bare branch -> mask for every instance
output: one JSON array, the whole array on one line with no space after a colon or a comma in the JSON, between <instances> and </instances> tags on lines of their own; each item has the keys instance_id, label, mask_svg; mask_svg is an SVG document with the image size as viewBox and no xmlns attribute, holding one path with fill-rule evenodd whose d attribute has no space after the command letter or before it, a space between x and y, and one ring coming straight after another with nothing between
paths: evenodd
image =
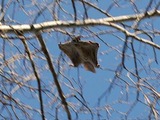
<instances>
[{"instance_id":1,"label":"bare branch","mask_svg":"<svg viewBox=\"0 0 160 120\"><path fill-rule=\"evenodd\" d=\"M49 68L51 72L55 83L58 90L59 95L61 99L62 104L63 104L68 117L68 120L71 120L71 115L69 110L68 105L66 101L65 97L62 90L57 78L57 75L54 69L50 56L46 46L43 39L41 34L38 32L37 31L36 35L41 45L42 50L45 56L48 63Z\"/></svg>"},{"instance_id":2,"label":"bare branch","mask_svg":"<svg viewBox=\"0 0 160 120\"><path fill-rule=\"evenodd\" d=\"M99 19L88 19L84 20L70 21L52 21L44 22L36 24L28 25L30 24L18 25L0 25L0 31L4 31L6 33L14 32L14 30L17 30L25 32L32 32L42 30L54 28L58 28L71 27L75 27L90 26L101 25L105 25L110 26L109 22L114 23L119 23L129 21L136 20L141 18L145 19L144 18L160 16L160 11L158 10L152 10L147 13L148 14L143 13L131 15L127 15L115 17L110 17Z\"/></svg>"},{"instance_id":3,"label":"bare branch","mask_svg":"<svg viewBox=\"0 0 160 120\"><path fill-rule=\"evenodd\" d=\"M26 52L30 60L33 70L35 76L37 80L38 86L39 98L40 102L40 106L41 112L42 120L45 120L45 117L43 103L43 99L42 95L41 82L40 78L36 69L36 67L34 63L33 59L28 46L24 36L22 36L24 35L20 33L16 33L20 38L21 39L23 44L25 48L25 52Z\"/></svg>"},{"instance_id":4,"label":"bare branch","mask_svg":"<svg viewBox=\"0 0 160 120\"><path fill-rule=\"evenodd\" d=\"M75 21L67 21L69 22L63 21L53 21L45 22L37 24L29 25L10 25L12 26L5 25L1 25L0 27L0 31L4 31L0 33L0 36L3 36L3 33L12 32L15 30L26 32L32 32L42 30L54 28L60 27L58 28L65 27L74 27L91 26L100 25L111 26L125 33L127 36L132 37L139 41L140 42L142 42L158 49L160 49L160 47L159 45L154 43L154 42L148 40L137 36L136 34L128 32L127 30L120 26L114 23L118 23L121 22L134 20L142 18L144 19L144 18L156 16L160 16L160 11L158 10L151 10L153 11L149 11L147 15L144 13L134 15L124 16L112 17L100 19L88 19L83 21L79 20Z\"/></svg>"}]
</instances>

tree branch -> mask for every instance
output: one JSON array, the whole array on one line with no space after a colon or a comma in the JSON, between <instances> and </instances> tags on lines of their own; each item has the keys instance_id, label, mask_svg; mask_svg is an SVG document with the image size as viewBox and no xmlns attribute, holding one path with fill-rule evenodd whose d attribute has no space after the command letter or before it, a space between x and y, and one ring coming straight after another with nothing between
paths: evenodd
<instances>
[{"instance_id":1,"label":"tree branch","mask_svg":"<svg viewBox=\"0 0 160 120\"><path fill-rule=\"evenodd\" d=\"M94 26L101 25L114 27L114 28L119 30L126 34L127 36L132 37L139 41L140 42L147 44L160 50L160 46L151 41L142 38L137 36L136 34L128 32L126 29L114 23L118 23L126 21L130 21L145 18L156 16L160 16L160 10L152 10L146 13L142 13L138 14L121 16L115 17L111 17L99 19L88 19L84 20L70 21L55 21L41 22L43 23L28 25L30 24L18 25L0 25L0 36L3 38L4 35L5 37L4 33L12 33L16 30L26 32L34 32L42 30L54 28L75 27L92 26Z\"/></svg>"},{"instance_id":2,"label":"tree branch","mask_svg":"<svg viewBox=\"0 0 160 120\"><path fill-rule=\"evenodd\" d=\"M36 67L34 63L33 59L28 46L24 36L22 35L24 34L18 33L15 34L19 35L20 39L21 39L23 44L25 48L25 51L27 54L31 63L32 68L35 76L37 80L38 88L39 97L40 105L41 112L42 120L45 120L44 110L43 103L42 91L41 86L41 82L40 78L36 69Z\"/></svg>"},{"instance_id":3,"label":"tree branch","mask_svg":"<svg viewBox=\"0 0 160 120\"><path fill-rule=\"evenodd\" d=\"M152 10L148 12L146 13L148 14L144 13L137 14L131 15L127 15L114 17L110 17L99 19L88 19L84 20L70 21L52 21L44 22L36 24L32 24L14 25L2 25L0 24L0 34L2 34L1 32L4 31L6 33L13 33L15 29L16 30L19 30L25 32L33 32L41 30L49 29L54 28L73 27L91 26L98 25L107 25L109 26L109 22L119 23L122 22L136 20L142 18L146 18L156 16L160 16L160 10ZM107 22L108 24L106 24Z\"/></svg>"},{"instance_id":4,"label":"tree branch","mask_svg":"<svg viewBox=\"0 0 160 120\"><path fill-rule=\"evenodd\" d=\"M37 31L36 35L41 45L41 48L45 56L48 63L49 68L51 72L56 86L60 97L61 99L62 104L64 107L68 117L68 120L71 120L71 115L69 110L68 105L66 101L65 97L62 90L57 78L57 75L54 69L50 56L46 46L43 39L41 34L38 32Z\"/></svg>"}]
</instances>

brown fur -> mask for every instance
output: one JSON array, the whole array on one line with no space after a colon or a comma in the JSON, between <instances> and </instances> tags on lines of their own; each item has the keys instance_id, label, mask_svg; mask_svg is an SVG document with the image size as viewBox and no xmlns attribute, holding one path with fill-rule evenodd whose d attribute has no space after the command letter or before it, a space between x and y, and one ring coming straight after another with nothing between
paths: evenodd
<instances>
[{"instance_id":1,"label":"brown fur","mask_svg":"<svg viewBox=\"0 0 160 120\"><path fill-rule=\"evenodd\" d=\"M94 42L89 41L85 42L87 41L81 41L77 40L79 41L72 41L61 44L59 44L59 48L70 58L74 66L76 67L81 64L83 64L86 70L88 70L92 72L95 72L95 67L97 67L98 69L99 65L97 59L97 54L99 46L99 44Z\"/></svg>"}]
</instances>

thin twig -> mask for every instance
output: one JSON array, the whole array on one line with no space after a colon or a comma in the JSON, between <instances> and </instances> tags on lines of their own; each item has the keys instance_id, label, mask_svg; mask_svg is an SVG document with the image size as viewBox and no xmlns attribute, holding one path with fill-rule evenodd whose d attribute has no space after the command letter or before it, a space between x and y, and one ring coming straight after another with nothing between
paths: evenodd
<instances>
[{"instance_id":1,"label":"thin twig","mask_svg":"<svg viewBox=\"0 0 160 120\"><path fill-rule=\"evenodd\" d=\"M76 22L77 18L77 13L76 9L75 2L74 0L71 0L74 13L74 19Z\"/></svg>"}]
</instances>

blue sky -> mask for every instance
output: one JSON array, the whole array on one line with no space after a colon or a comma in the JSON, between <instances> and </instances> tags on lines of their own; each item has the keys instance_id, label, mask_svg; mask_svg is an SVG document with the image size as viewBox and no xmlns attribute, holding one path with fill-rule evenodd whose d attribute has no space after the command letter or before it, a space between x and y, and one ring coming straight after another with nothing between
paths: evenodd
<instances>
[{"instance_id":1,"label":"blue sky","mask_svg":"<svg viewBox=\"0 0 160 120\"><path fill-rule=\"evenodd\" d=\"M62 75L59 75L58 77L62 87L63 92L67 95L74 94L81 100L83 100L76 90L81 91L88 107L93 111L95 120L98 119L96 113L96 109L103 109L100 111L101 119L107 119L107 115L111 120L124 119L126 115L122 115L119 111L123 113L127 112L131 107L136 100L136 89L132 82L127 78L127 71L123 69L121 79L115 78L114 80L115 72L122 60L121 52L122 52L125 39L125 35L121 32L117 31L113 28L108 26L95 26L93 27L79 28L75 28L75 31L74 35L81 35L84 37L81 39L85 41L90 40L99 43L100 47L98 53L98 60L101 68L96 69L96 73L92 73L84 69L82 65L77 68L73 68L68 65L72 62L63 54L65 62L61 58L60 62ZM50 0L45 4L41 4L42 1L37 2L33 7L33 3L26 1L19 4L11 4L7 10L5 18L9 21L10 17L19 23L9 22L5 24L30 24L44 22L53 20L53 15L50 13L54 10L52 0ZM48 104L52 101L57 94L57 91L52 78L50 72L47 68L46 64L41 53L36 53L37 57L34 60L37 66L40 70L40 75L42 82L43 87L52 93L47 93L54 98L52 98L50 98L44 93L44 101L47 102L45 110L52 113L52 109L55 113L56 106L61 103L58 101L52 104ZM143 78L149 78L156 77L152 70L150 70L148 64L149 60L153 61L150 65L151 69L159 70L159 66L154 61L153 49L149 46L138 42L134 39L134 46L137 53L137 57L140 62L138 63L140 71L140 76ZM57 60L61 52L57 45L61 42L64 42L69 39L69 36L59 32L57 27L57 29L48 31L43 34L44 39L48 49L53 61L56 72L58 69L58 64ZM133 7L134 5L124 0L118 2L120 7L114 6L109 12L112 16L129 15L134 14L137 8L140 12L144 12L149 1L150 0L141 0L134 2L137 7ZM13 96L21 101L26 104L38 109L39 105L37 101L37 91L31 92L27 88L22 88L22 92L15 92ZM145 116L146 113L149 114L149 108L145 105L139 102L137 102L134 106L128 117L129 119L138 118L142 118L143 116L145 120L149 116ZM152 18L144 20L140 23L140 28L145 29L151 30L152 27L145 23L153 23L155 28L155 29L159 30L159 18ZM131 46L132 45L128 44L129 48L126 53L127 55L126 59L125 64L131 71L134 71L134 66L133 55L131 50ZM97 19L106 17L105 15L91 8L89 8L88 14L89 18ZM26 76L30 74L28 67L25 68L29 71L22 72L20 67L25 67L22 60L15 62L16 67L15 68L18 73L26 75ZM113 4L113 1L103 1L97 0L100 2L95 2L99 7L105 11ZM6 51L12 51L8 54L7 58L9 58L15 54L19 54L18 48L12 46L9 42ZM67 12L72 14L73 10L70 1L67 0L61 5ZM68 15L64 12L60 10L58 16L59 20L73 20L72 16ZM82 3L81 5L77 0L76 7L78 15L78 19L82 19L83 11ZM28 42L31 50L35 50L35 46L40 49L39 44L36 39L33 39ZM78 100L73 97L71 97L66 100L72 103L77 106L77 110L81 109L81 104ZM84 114L82 110L79 115L79 119L91 119L91 114ZM24 48L19 40L16 40L13 42L22 52ZM34 78L26 83L34 87L38 86ZM66 118L66 114L61 107L59 114L60 119ZM105 30L105 34L99 35L100 39L98 37L94 36L92 32L97 33L101 32ZM38 10L45 8L41 15L36 18L35 20ZM66 31L71 33L74 28L64 28L60 30ZM111 81L115 81L110 92L107 91L110 85L111 85ZM159 35L154 36L154 41L158 44ZM141 101L145 101L142 92L139 97ZM46 114L46 118L49 120L52 119L52 115ZM33 119L39 119L39 116L36 112ZM153 4L150 9L154 7L158 1L155 0ZM144 38L149 39L148 35L144 35L139 36ZM8 86L8 89L13 89L17 85L13 85L13 87ZM160 56L157 49L157 58L159 61ZM126 22L125 24L129 25L133 24L133 22ZM124 81L125 81L131 84L131 86L127 86ZM70 82L73 82L74 89L72 89ZM146 93L151 91L144 89L143 92ZM106 112L106 107L109 107L109 113ZM26 60L26 65L30 66L29 62ZM130 75L133 80L136 81L136 78ZM71 109L72 113L74 119L75 113ZM24 6L24 12L20 7ZM102 40L108 44L108 46L102 42ZM153 85L155 85L155 81L153 81ZM30 36L30 33L25 35ZM55 11L59 11L56 8ZM129 41L133 40L129 38ZM64 76L67 76L67 80ZM100 99L100 104L98 104ZM82 105L84 109L86 108ZM6 71L8 70L6 67ZM133 30L130 31L134 32Z\"/></svg>"}]
</instances>

